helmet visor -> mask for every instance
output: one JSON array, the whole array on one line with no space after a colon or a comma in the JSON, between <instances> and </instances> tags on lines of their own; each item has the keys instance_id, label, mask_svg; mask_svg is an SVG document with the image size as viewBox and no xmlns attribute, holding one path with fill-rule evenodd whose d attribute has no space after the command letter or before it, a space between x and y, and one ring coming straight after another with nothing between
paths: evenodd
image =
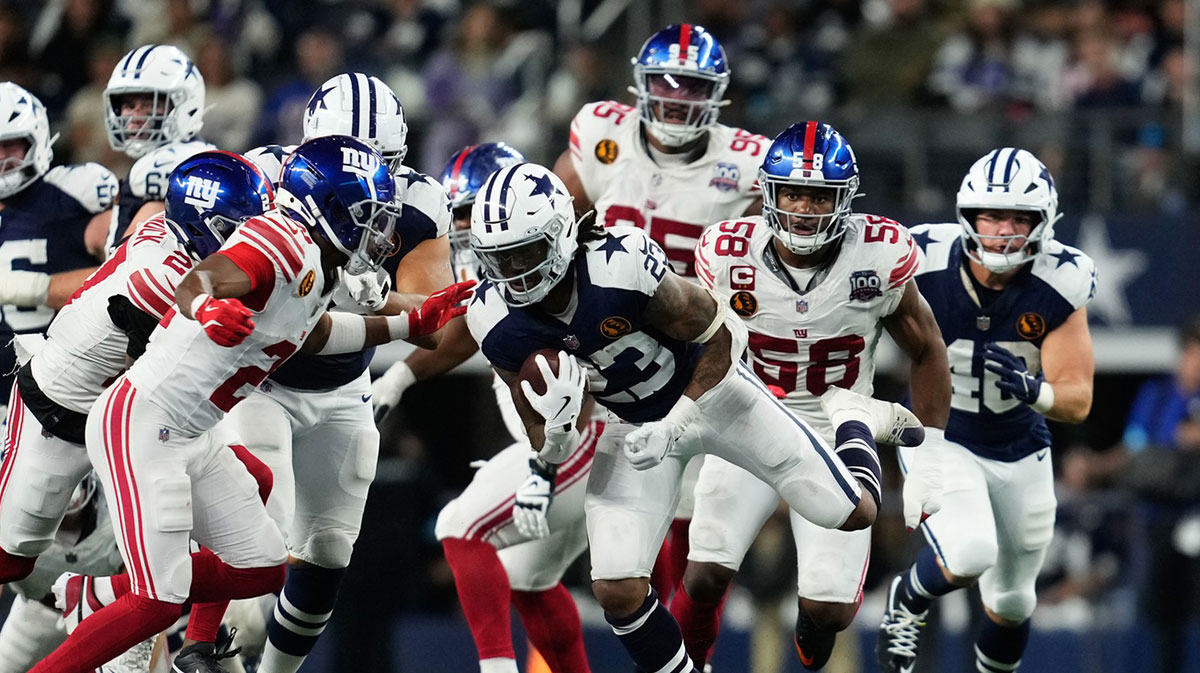
<instances>
[{"instance_id":1,"label":"helmet visor","mask_svg":"<svg viewBox=\"0 0 1200 673\"><path fill-rule=\"evenodd\" d=\"M385 259L395 254L399 248L398 241L397 226L403 210L397 203L366 199L353 204L349 209L349 215L353 223L363 231L358 247L351 255L345 271L352 275L358 275L377 270Z\"/></svg>"}]
</instances>

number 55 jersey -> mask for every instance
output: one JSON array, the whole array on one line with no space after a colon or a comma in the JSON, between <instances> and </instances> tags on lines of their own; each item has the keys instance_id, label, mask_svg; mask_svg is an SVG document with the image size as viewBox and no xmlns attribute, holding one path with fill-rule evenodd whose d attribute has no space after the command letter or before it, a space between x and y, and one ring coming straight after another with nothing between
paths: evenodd
<instances>
[{"instance_id":1,"label":"number 55 jersey","mask_svg":"<svg viewBox=\"0 0 1200 673\"><path fill-rule=\"evenodd\" d=\"M761 380L786 392L784 403L831 442L834 430L818 398L832 386L842 387L867 396L872 395L875 351L882 327L880 320L894 311L917 268L917 249L904 227L890 219L858 213L849 217L839 250L825 266L805 273L785 266L777 253L771 228L760 216L724 222L706 229L695 250L697 276L702 283L728 296L730 307L743 319L749 331L747 360Z\"/></svg>"}]
</instances>

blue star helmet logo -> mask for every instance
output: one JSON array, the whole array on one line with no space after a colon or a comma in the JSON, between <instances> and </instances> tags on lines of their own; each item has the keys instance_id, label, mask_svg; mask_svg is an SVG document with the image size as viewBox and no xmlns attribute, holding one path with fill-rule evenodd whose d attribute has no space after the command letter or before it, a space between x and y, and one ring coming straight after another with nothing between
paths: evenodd
<instances>
[{"instance_id":1,"label":"blue star helmet logo","mask_svg":"<svg viewBox=\"0 0 1200 673\"><path fill-rule=\"evenodd\" d=\"M540 194L552 198L557 190L552 181L549 175L534 176L530 175L525 175L527 180L534 182L534 186L528 196L532 196Z\"/></svg>"},{"instance_id":2,"label":"blue star helmet logo","mask_svg":"<svg viewBox=\"0 0 1200 673\"><path fill-rule=\"evenodd\" d=\"M310 114L315 112L319 109L328 109L328 106L324 99L331 92L336 88L332 86L326 89L321 89L314 93L308 104L307 108Z\"/></svg>"},{"instance_id":3,"label":"blue star helmet logo","mask_svg":"<svg viewBox=\"0 0 1200 673\"><path fill-rule=\"evenodd\" d=\"M1048 169L1043 165L1039 174L1038 177L1045 180L1049 188L1053 189L1054 187L1053 181L1050 173Z\"/></svg>"}]
</instances>

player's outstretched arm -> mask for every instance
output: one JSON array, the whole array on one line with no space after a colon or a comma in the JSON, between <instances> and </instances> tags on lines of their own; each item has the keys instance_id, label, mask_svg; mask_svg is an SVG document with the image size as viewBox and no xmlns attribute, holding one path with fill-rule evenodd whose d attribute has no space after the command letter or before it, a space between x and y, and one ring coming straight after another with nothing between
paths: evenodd
<instances>
[{"instance_id":1,"label":"player's outstretched arm","mask_svg":"<svg viewBox=\"0 0 1200 673\"><path fill-rule=\"evenodd\" d=\"M901 300L894 312L883 318L882 322L893 339L912 362L910 382L912 393L913 411L925 426L944 429L948 419L951 391L950 375L946 349L935 316L913 280L909 280L905 286Z\"/></svg>"},{"instance_id":2,"label":"player's outstretched arm","mask_svg":"<svg viewBox=\"0 0 1200 673\"><path fill-rule=\"evenodd\" d=\"M480 348L471 335L464 318L457 318L447 323L441 333L441 338L435 350L418 349L409 354L405 360L395 363L381 376L372 383L372 401L375 411L375 417L378 423L397 404L407 388L416 382L426 380L450 371L470 358Z\"/></svg>"},{"instance_id":3,"label":"player's outstretched arm","mask_svg":"<svg viewBox=\"0 0 1200 673\"><path fill-rule=\"evenodd\" d=\"M472 295L475 280L451 285L433 294L416 310L391 316L360 316L348 313L336 312L323 314L301 348L301 352L324 355L355 352L371 347L398 340L406 340L414 344L438 331L452 320L466 313L466 307L461 304Z\"/></svg>"}]
</instances>

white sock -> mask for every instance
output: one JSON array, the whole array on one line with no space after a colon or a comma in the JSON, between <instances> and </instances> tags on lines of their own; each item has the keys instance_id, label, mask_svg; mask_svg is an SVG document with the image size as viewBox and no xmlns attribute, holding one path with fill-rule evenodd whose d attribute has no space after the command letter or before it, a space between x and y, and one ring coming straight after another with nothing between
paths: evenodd
<instances>
[{"instance_id":1,"label":"white sock","mask_svg":"<svg viewBox=\"0 0 1200 673\"><path fill-rule=\"evenodd\" d=\"M259 673L296 673L307 657L287 654L272 646L269 640L265 644L262 657L258 669Z\"/></svg>"},{"instance_id":2,"label":"white sock","mask_svg":"<svg viewBox=\"0 0 1200 673\"><path fill-rule=\"evenodd\" d=\"M519 673L514 659L508 658L492 658L480 661L480 673Z\"/></svg>"},{"instance_id":3,"label":"white sock","mask_svg":"<svg viewBox=\"0 0 1200 673\"><path fill-rule=\"evenodd\" d=\"M103 605L110 605L116 601L110 578L106 576L100 577L92 577L93 589L96 596Z\"/></svg>"}]
</instances>

